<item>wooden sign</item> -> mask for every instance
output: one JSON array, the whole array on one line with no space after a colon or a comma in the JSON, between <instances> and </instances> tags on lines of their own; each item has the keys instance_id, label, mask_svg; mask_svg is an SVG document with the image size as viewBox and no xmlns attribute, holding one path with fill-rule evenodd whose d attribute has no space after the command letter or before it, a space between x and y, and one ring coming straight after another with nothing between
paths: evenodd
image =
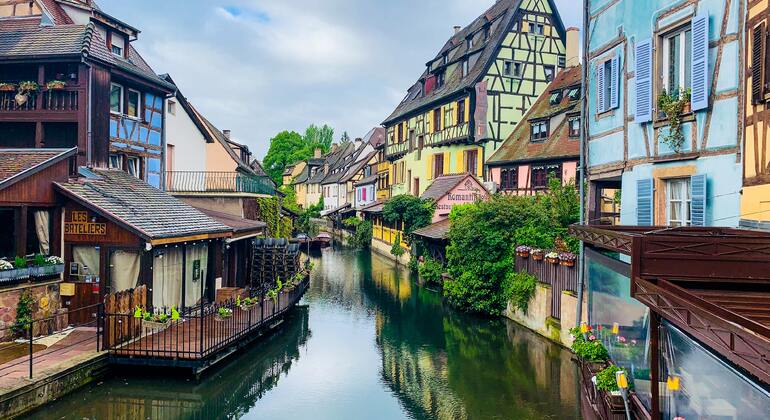
<instances>
[{"instance_id":1,"label":"wooden sign","mask_svg":"<svg viewBox=\"0 0 770 420\"><path fill-rule=\"evenodd\" d=\"M88 212L82 211L71 211L71 221L65 223L64 230L64 235L82 235L105 236L107 232L106 223L99 223L93 222L89 219Z\"/></svg>"},{"instance_id":2,"label":"wooden sign","mask_svg":"<svg viewBox=\"0 0 770 420\"><path fill-rule=\"evenodd\" d=\"M60 295L63 296L74 296L75 294L75 284L73 283L61 283L60 286Z\"/></svg>"}]
</instances>

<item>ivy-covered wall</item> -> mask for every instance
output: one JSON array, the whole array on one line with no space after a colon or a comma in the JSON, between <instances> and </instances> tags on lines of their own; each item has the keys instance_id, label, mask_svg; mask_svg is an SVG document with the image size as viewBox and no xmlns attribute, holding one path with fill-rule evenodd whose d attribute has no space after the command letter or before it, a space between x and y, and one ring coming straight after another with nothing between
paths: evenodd
<instances>
[{"instance_id":1,"label":"ivy-covered wall","mask_svg":"<svg viewBox=\"0 0 770 420\"><path fill-rule=\"evenodd\" d=\"M257 206L257 215L258 219L267 223L267 236L273 238L291 238L293 230L293 223L291 218L280 215L280 200L276 197L256 198Z\"/></svg>"}]
</instances>

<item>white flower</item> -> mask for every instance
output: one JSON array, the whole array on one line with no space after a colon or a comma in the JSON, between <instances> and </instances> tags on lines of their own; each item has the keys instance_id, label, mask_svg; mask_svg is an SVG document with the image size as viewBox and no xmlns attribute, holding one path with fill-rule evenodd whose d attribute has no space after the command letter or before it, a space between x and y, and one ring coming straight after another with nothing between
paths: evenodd
<instances>
[{"instance_id":1,"label":"white flower","mask_svg":"<svg viewBox=\"0 0 770 420\"><path fill-rule=\"evenodd\" d=\"M60 257L56 256L51 256L45 259L48 264L55 265L59 265L64 264L64 260Z\"/></svg>"},{"instance_id":2,"label":"white flower","mask_svg":"<svg viewBox=\"0 0 770 420\"><path fill-rule=\"evenodd\" d=\"M0 271L8 270L12 270L14 267L11 263L5 260L1 259L0 260Z\"/></svg>"}]
</instances>

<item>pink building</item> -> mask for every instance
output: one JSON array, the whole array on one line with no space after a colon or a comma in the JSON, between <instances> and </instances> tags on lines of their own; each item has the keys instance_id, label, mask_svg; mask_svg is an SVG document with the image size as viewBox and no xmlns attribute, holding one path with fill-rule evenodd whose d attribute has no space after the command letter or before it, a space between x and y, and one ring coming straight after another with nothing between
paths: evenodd
<instances>
[{"instance_id":1,"label":"pink building","mask_svg":"<svg viewBox=\"0 0 770 420\"><path fill-rule=\"evenodd\" d=\"M433 199L436 203L436 208L433 218L432 223L436 223L447 219L452 209L455 205L471 203L489 198L489 193L479 181L477 178L469 173L452 175L442 175L435 179L422 195L421 198L426 199Z\"/></svg>"},{"instance_id":2,"label":"pink building","mask_svg":"<svg viewBox=\"0 0 770 420\"><path fill-rule=\"evenodd\" d=\"M549 176L557 177L565 183L576 179L580 145L580 100L582 96L581 81L581 66L575 66L562 71L536 101L511 135L487 161L486 179L495 183L501 193L521 195L534 194L547 188Z\"/></svg>"}]
</instances>

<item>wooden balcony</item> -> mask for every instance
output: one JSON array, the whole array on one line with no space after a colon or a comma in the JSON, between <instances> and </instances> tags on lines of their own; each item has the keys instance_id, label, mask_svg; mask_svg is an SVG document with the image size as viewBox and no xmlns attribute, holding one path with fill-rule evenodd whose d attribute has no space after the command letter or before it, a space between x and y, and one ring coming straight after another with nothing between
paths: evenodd
<instances>
[{"instance_id":1,"label":"wooden balcony","mask_svg":"<svg viewBox=\"0 0 770 420\"><path fill-rule=\"evenodd\" d=\"M17 91L0 91L0 119L7 121L37 121L41 120L56 121L74 121L78 119L78 114L85 106L83 102L86 98L86 92L81 88L74 87L57 90L52 90L44 88L41 91L30 93L26 102L19 104L16 100Z\"/></svg>"},{"instance_id":2,"label":"wooden balcony","mask_svg":"<svg viewBox=\"0 0 770 420\"><path fill-rule=\"evenodd\" d=\"M469 123L463 123L455 126L447 127L440 131L428 134L425 137L425 146L438 146L447 144L460 143L467 141L469 138Z\"/></svg>"},{"instance_id":3,"label":"wooden balcony","mask_svg":"<svg viewBox=\"0 0 770 420\"><path fill-rule=\"evenodd\" d=\"M400 143L387 143L385 153L387 158L396 158L401 156L405 154L409 151L409 142L402 142Z\"/></svg>"}]
</instances>

